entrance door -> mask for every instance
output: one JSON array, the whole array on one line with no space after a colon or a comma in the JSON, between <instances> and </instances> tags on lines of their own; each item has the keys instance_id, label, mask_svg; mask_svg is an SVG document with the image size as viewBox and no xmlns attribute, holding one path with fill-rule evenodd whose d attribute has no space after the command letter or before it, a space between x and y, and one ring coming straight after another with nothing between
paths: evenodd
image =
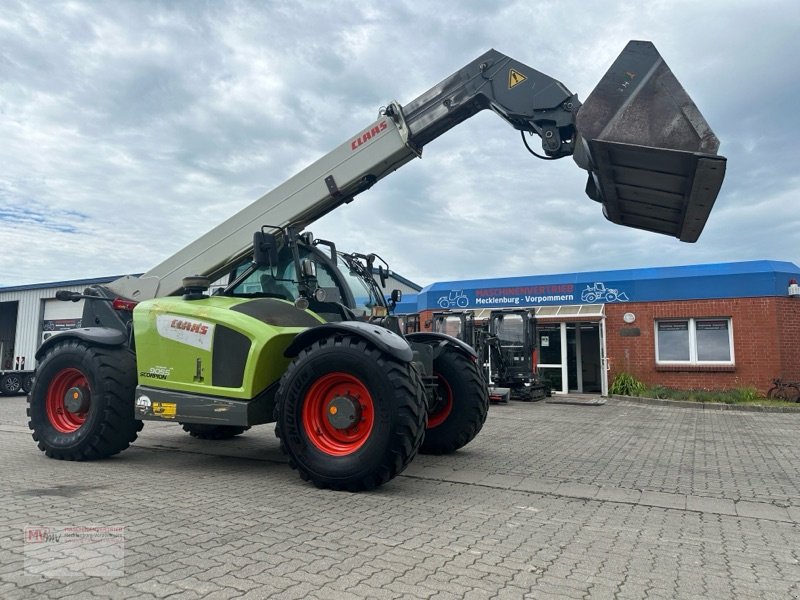
<instances>
[{"instance_id":1,"label":"entrance door","mask_svg":"<svg viewBox=\"0 0 800 600\"><path fill-rule=\"evenodd\" d=\"M576 328L576 335L578 342L576 346L580 360L577 382L579 386L578 391L585 393L601 393L602 389L601 380L601 355L599 327L599 323L577 323Z\"/></svg>"},{"instance_id":2,"label":"entrance door","mask_svg":"<svg viewBox=\"0 0 800 600\"><path fill-rule=\"evenodd\" d=\"M553 392L560 393L574 392L603 394L605 379L601 330L601 324L597 322L565 322L545 324L540 322L537 326L539 346L539 375L550 387Z\"/></svg>"},{"instance_id":3,"label":"entrance door","mask_svg":"<svg viewBox=\"0 0 800 600\"><path fill-rule=\"evenodd\" d=\"M606 346L606 328L605 319L601 319L599 323L600 350L601 364L600 362L601 370L601 396L608 396L608 373L609 367Z\"/></svg>"},{"instance_id":4,"label":"entrance door","mask_svg":"<svg viewBox=\"0 0 800 600\"><path fill-rule=\"evenodd\" d=\"M552 323L546 324L539 322L537 326L538 346L538 373L541 378L549 387L553 393L567 393L566 352L566 330L563 323Z\"/></svg>"},{"instance_id":5,"label":"entrance door","mask_svg":"<svg viewBox=\"0 0 800 600\"><path fill-rule=\"evenodd\" d=\"M14 368L14 357L15 341L17 330L18 311L19 301L9 301L5 302L0 302L0 370L10 370Z\"/></svg>"}]
</instances>

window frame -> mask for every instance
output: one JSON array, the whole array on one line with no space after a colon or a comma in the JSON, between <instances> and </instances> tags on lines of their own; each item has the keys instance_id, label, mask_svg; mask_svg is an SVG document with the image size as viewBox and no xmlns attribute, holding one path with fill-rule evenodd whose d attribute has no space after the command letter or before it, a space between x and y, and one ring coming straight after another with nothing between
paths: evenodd
<instances>
[{"instance_id":1,"label":"window frame","mask_svg":"<svg viewBox=\"0 0 800 600\"><path fill-rule=\"evenodd\" d=\"M665 366L735 366L735 361L733 327L732 317L687 317L677 318L654 319L654 334L655 356L656 365ZM697 333L697 321L726 321L727 325L730 360L722 361L698 360ZM659 356L659 323L687 323L688 327L689 349L689 359L685 361L681 360L661 360Z\"/></svg>"}]
</instances>

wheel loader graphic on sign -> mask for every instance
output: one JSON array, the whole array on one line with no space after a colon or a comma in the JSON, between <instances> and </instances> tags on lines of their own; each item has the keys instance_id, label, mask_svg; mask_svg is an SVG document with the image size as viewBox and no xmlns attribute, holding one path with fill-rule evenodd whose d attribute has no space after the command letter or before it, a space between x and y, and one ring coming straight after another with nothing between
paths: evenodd
<instances>
[{"instance_id":1,"label":"wheel loader graphic on sign","mask_svg":"<svg viewBox=\"0 0 800 600\"><path fill-rule=\"evenodd\" d=\"M629 299L625 293L613 288L606 288L604 282L597 282L582 291L581 298L582 301L591 303L600 300L607 302L628 302Z\"/></svg>"}]
</instances>

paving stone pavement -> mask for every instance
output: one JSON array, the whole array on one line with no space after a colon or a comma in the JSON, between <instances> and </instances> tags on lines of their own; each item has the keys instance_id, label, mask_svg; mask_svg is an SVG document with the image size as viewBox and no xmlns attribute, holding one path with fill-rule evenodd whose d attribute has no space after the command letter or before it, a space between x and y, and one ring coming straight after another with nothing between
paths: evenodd
<instances>
[{"instance_id":1,"label":"paving stone pavement","mask_svg":"<svg viewBox=\"0 0 800 600\"><path fill-rule=\"evenodd\" d=\"M604 407L514 403L492 407L484 430L473 443L450 457L418 456L405 473L375 492L356 494L323 491L301 481L285 463L270 425L255 428L236 440L217 442L194 440L173 424L147 423L136 445L116 457L88 464L52 461L37 450L26 427L24 397L0 398L0 497L5 509L0 519L0 598L284 598L419 598L423 599L558 598L800 598L800 415L701 410L639 405L611 399ZM47 577L26 572L25 526L124 526L123 576Z\"/></svg>"}]
</instances>

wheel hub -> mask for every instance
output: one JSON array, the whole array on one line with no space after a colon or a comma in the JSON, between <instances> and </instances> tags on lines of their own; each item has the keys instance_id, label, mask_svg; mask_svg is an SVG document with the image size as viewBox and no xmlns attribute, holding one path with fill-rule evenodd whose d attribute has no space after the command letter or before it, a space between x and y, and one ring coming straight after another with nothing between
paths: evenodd
<instances>
[{"instance_id":1,"label":"wheel hub","mask_svg":"<svg viewBox=\"0 0 800 600\"><path fill-rule=\"evenodd\" d=\"M358 401L349 396L337 395L328 403L326 410L326 416L329 422L334 428L342 430L350 427L359 422L361 418L361 407Z\"/></svg>"},{"instance_id":2,"label":"wheel hub","mask_svg":"<svg viewBox=\"0 0 800 600\"><path fill-rule=\"evenodd\" d=\"M75 386L68 389L64 398L64 406L69 413L76 414L86 413L89 407L89 391L85 387Z\"/></svg>"},{"instance_id":3,"label":"wheel hub","mask_svg":"<svg viewBox=\"0 0 800 600\"><path fill-rule=\"evenodd\" d=\"M321 376L310 386L303 401L302 416L303 427L310 442L319 450L331 456L346 456L352 454L362 447L370 438L375 422L375 406L369 390L359 378L349 373L338 371L334 371Z\"/></svg>"}]
</instances>

